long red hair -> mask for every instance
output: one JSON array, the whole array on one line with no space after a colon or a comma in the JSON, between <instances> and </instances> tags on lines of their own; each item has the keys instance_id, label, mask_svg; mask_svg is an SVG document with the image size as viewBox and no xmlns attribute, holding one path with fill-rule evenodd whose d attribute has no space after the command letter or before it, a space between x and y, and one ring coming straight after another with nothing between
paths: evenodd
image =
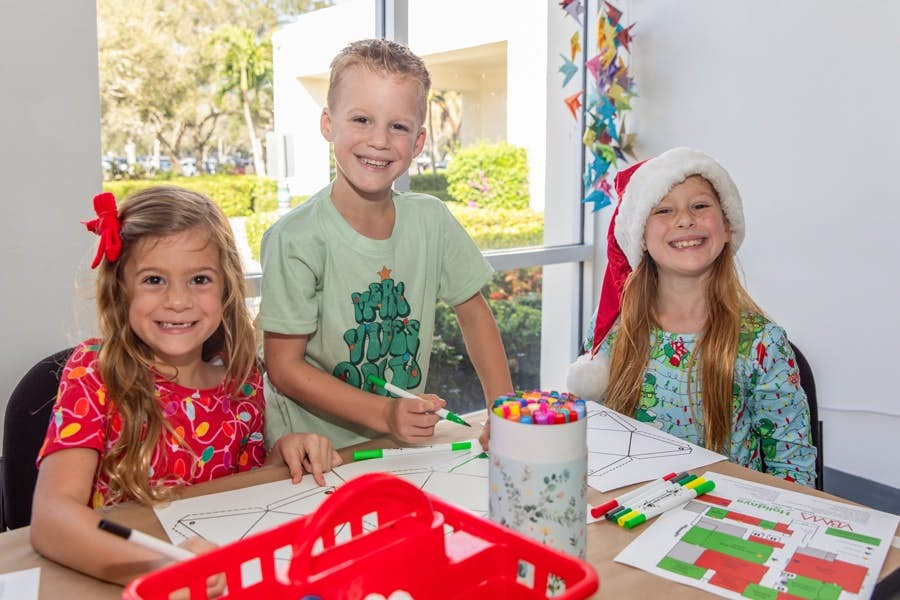
<instances>
[{"instance_id":1,"label":"long red hair","mask_svg":"<svg viewBox=\"0 0 900 600\"><path fill-rule=\"evenodd\" d=\"M705 291L708 314L694 351L687 362L688 394L692 410L696 410L695 398L700 390L691 390L692 373L695 367L699 370L702 393L703 419L706 431L701 433L705 446L714 451L727 453L732 426L734 367L737 356L741 315L745 313L763 314L741 283L730 242L726 244L711 268ZM657 265L646 251L643 259L626 280L622 296L620 320L611 349L609 384L604 405L624 414L635 415L640 397L640 391L649 361L651 329L660 327L656 309L659 279Z\"/></svg>"}]
</instances>

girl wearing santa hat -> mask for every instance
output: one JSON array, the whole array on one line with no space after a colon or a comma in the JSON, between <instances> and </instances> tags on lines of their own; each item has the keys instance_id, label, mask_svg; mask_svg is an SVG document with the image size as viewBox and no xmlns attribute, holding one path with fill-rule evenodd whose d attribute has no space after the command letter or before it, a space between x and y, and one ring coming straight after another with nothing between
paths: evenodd
<instances>
[{"instance_id":1,"label":"girl wearing santa hat","mask_svg":"<svg viewBox=\"0 0 900 600\"><path fill-rule=\"evenodd\" d=\"M619 172L615 181L619 202L608 232L608 261L592 335L585 344L588 351L569 367L567 382L569 392L603 402L606 407L647 422L688 441L728 455L733 462L810 486L814 485L816 449L811 443L809 406L800 382L796 359L784 330L766 317L741 284L733 258L746 233L740 195L728 172L713 158L690 148L676 148Z\"/></svg>"}]
</instances>

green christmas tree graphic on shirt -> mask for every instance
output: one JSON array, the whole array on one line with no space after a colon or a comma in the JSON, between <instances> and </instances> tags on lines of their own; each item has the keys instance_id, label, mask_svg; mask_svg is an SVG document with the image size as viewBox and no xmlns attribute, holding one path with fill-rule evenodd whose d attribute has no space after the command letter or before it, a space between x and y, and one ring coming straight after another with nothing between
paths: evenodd
<instances>
[{"instance_id":1,"label":"green christmas tree graphic on shirt","mask_svg":"<svg viewBox=\"0 0 900 600\"><path fill-rule=\"evenodd\" d=\"M350 296L357 325L343 332L343 340L347 348L348 358L335 366L331 374L358 388L363 388L369 376L373 375L404 389L413 389L421 383L422 375L418 360L420 321L409 318L411 310L404 294L405 282L395 282L391 275L391 270L384 266L377 272L380 280L370 283L365 291L353 292ZM383 390L373 389L378 393L387 394Z\"/></svg>"}]
</instances>

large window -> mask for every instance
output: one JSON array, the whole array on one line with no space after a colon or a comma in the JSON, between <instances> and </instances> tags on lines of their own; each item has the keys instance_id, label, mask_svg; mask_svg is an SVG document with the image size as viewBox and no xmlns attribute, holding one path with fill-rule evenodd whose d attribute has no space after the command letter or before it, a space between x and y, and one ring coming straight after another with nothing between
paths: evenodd
<instances>
[{"instance_id":1,"label":"large window","mask_svg":"<svg viewBox=\"0 0 900 600\"><path fill-rule=\"evenodd\" d=\"M275 74L275 132L285 147L284 181L295 198L308 195L325 186L332 174L328 144L319 136L317 116L324 106L330 58L351 40L380 35L408 44L427 64L432 77L425 150L397 186L427 192L442 198L488 258L497 273L484 291L496 316L507 351L514 385L520 388L563 388L566 366L574 359L585 317L591 310L580 298L589 297L592 284L584 265L592 259L591 232L585 232L585 209L581 203L582 150L580 113L571 113L565 102L555 56L570 48L571 22L553 3L532 2L512 4L499 0L458 0L451 3L428 0L359 0L339 4L310 16L302 16L273 35ZM444 396L456 411L483 407L482 390L468 359L452 309L441 305L427 389Z\"/></svg>"},{"instance_id":2,"label":"large window","mask_svg":"<svg viewBox=\"0 0 900 600\"><path fill-rule=\"evenodd\" d=\"M495 0L356 0L329 2L250 3L253 7L282 6L280 14L255 13L233 0L218 0L208 18L181 19L164 10L145 15L123 0L103 0L98 6L103 97L103 140L109 190L121 196L153 181L134 182L141 175L162 178L206 192L225 207L245 256L251 295L258 295L260 274L258 245L263 232L287 206L301 202L327 184L334 172L330 148L319 132L319 116L325 103L330 59L350 40L381 36L404 42L426 62L432 77L425 149L397 186L441 197L497 271L484 291L498 321L516 388L563 388L566 367L574 358L591 296L592 237L581 198L582 175L581 114L566 106L557 56L569 50L573 21L554 3ZM446 397L455 410L476 409L485 402L450 307L441 306L427 388ZM171 73L171 85L145 89L135 83L158 81L130 64L153 70L153 55ZM258 75L248 91L228 77L243 63ZM147 30L138 43L120 33L136 18ZM188 14L202 4L178 0ZM126 97L131 88L140 90L140 104Z\"/></svg>"},{"instance_id":3,"label":"large window","mask_svg":"<svg viewBox=\"0 0 900 600\"><path fill-rule=\"evenodd\" d=\"M408 9L404 41L428 63L433 82L424 166L447 200L451 209L498 271L485 291L503 336L514 384L519 389L563 386L565 368L574 355L581 329L582 261L590 258L592 248L585 244L583 208L580 202L580 124L561 101L556 66L551 62L561 44L568 48L569 27L560 27L564 15L551 3L520 3L513 7L507 2L410 0L390 4ZM479 409L484 398L455 330L455 321L446 324L454 355L442 344L435 344L428 386L461 409Z\"/></svg>"}]
</instances>

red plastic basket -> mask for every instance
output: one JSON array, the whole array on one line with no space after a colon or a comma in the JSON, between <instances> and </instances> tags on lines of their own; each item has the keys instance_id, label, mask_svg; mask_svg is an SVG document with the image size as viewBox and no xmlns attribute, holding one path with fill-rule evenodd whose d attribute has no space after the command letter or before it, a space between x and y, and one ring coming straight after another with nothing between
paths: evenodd
<instances>
[{"instance_id":1,"label":"red plastic basket","mask_svg":"<svg viewBox=\"0 0 900 600\"><path fill-rule=\"evenodd\" d=\"M228 587L222 599L270 598L362 600L372 593L386 598L401 590L416 600L541 599L549 597L571 599L588 597L599 588L598 576L587 562L565 554L449 504L386 472L361 475L341 486L314 513L136 579L122 592L125 600L168 599L173 592L188 589L192 600L207 599L205 579L222 573ZM290 565L286 574L278 574L276 552L290 547ZM335 532L348 528L352 538L337 541Z\"/></svg>"}]
</instances>

